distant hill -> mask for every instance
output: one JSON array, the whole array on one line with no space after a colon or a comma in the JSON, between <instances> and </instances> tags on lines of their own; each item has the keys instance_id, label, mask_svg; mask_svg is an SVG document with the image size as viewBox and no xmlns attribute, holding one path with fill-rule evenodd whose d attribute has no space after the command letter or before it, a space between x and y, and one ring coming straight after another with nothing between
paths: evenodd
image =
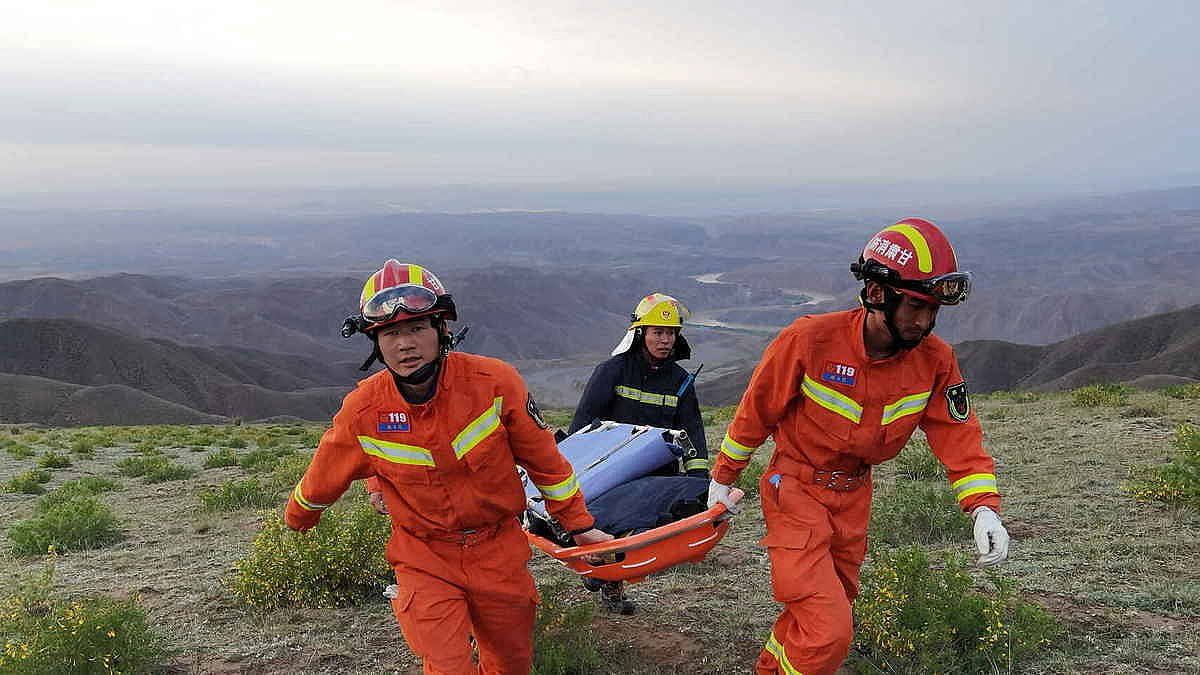
<instances>
[{"instance_id":1,"label":"distant hill","mask_svg":"<svg viewBox=\"0 0 1200 675\"><path fill-rule=\"evenodd\" d=\"M1046 346L1019 345L995 341L969 341L956 346L962 368L974 391L986 391L1016 389L1049 390L1073 388L1099 382L1150 382L1159 377L1200 379L1200 304L1185 309L1120 323Z\"/></svg>"},{"instance_id":2,"label":"distant hill","mask_svg":"<svg viewBox=\"0 0 1200 675\"><path fill-rule=\"evenodd\" d=\"M0 319L35 318L72 319L105 326L135 337L167 339L175 343L301 355L318 363L321 375L310 378L318 384L330 384L325 374L332 368L350 372L369 354L369 343L360 335L346 341L338 334L343 318L352 312L368 270L359 278L294 277L286 279L236 278L215 280L174 278L124 274L81 280L41 278L0 284ZM460 325L472 326L465 350L506 359L536 358L549 359L609 349L637 299L652 289L673 289L690 303L709 301L720 303L737 292L735 286L703 284L676 276L670 267L640 276L573 269L550 272L527 268L499 266L466 272L436 270L459 304ZM288 390L292 385L267 385Z\"/></svg>"},{"instance_id":3,"label":"distant hill","mask_svg":"<svg viewBox=\"0 0 1200 675\"><path fill-rule=\"evenodd\" d=\"M104 327L67 319L18 319L0 322L0 342L6 346L0 354L0 373L29 376L87 387L116 385L207 414L251 419L279 415L292 415L309 419L326 419L336 410L342 396L362 374L347 365L330 365L314 359L235 348L213 348L184 346L164 340L139 338ZM112 406L123 400L133 406L137 399L126 395L112 399Z\"/></svg>"},{"instance_id":4,"label":"distant hill","mask_svg":"<svg viewBox=\"0 0 1200 675\"><path fill-rule=\"evenodd\" d=\"M101 425L184 424L216 423L228 420L223 417L204 413L122 385L109 385L90 387L71 384L38 377L0 373L0 423L37 423L56 426Z\"/></svg>"},{"instance_id":5,"label":"distant hill","mask_svg":"<svg viewBox=\"0 0 1200 675\"><path fill-rule=\"evenodd\" d=\"M1183 382L1200 381L1200 304L1185 309L1120 323L1049 345L1025 345L993 340L967 341L954 346L960 365L971 391L980 393L1001 390L1062 390L1103 382L1125 382L1147 387ZM706 405L732 405L738 403L754 367L754 362L732 368L719 377L699 387L700 401Z\"/></svg>"}]
</instances>

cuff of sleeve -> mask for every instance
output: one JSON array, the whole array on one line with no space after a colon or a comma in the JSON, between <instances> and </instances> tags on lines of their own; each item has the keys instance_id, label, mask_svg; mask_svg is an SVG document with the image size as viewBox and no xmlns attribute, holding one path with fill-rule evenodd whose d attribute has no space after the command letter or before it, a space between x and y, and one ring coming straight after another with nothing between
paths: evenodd
<instances>
[{"instance_id":1,"label":"cuff of sleeve","mask_svg":"<svg viewBox=\"0 0 1200 675\"><path fill-rule=\"evenodd\" d=\"M594 519L591 525L577 529L568 531L567 534L573 537L585 533L595 528Z\"/></svg>"},{"instance_id":2,"label":"cuff of sleeve","mask_svg":"<svg viewBox=\"0 0 1200 675\"><path fill-rule=\"evenodd\" d=\"M711 478L722 485L733 485L737 480L741 471L736 471L724 466L718 465L712 473Z\"/></svg>"},{"instance_id":3,"label":"cuff of sleeve","mask_svg":"<svg viewBox=\"0 0 1200 675\"><path fill-rule=\"evenodd\" d=\"M961 504L963 511L971 516L978 507L985 506L994 511L997 515L1001 515L1000 502L1001 502L1000 495L992 493L982 494L968 498Z\"/></svg>"},{"instance_id":4,"label":"cuff of sleeve","mask_svg":"<svg viewBox=\"0 0 1200 675\"><path fill-rule=\"evenodd\" d=\"M298 506L293 499L289 499L288 503L285 509L284 520L287 527L293 530L304 531L311 529L317 525L320 519L321 511L308 511Z\"/></svg>"}]
</instances>

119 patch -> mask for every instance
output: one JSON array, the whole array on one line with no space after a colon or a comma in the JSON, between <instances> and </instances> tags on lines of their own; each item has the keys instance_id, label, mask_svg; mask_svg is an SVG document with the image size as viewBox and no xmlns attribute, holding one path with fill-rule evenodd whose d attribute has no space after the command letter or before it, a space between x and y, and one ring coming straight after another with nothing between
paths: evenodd
<instances>
[{"instance_id":1,"label":"119 patch","mask_svg":"<svg viewBox=\"0 0 1200 675\"><path fill-rule=\"evenodd\" d=\"M959 383L946 388L945 395L947 400L948 412L951 418L960 422L965 422L969 418L970 412L970 402L965 381Z\"/></svg>"},{"instance_id":2,"label":"119 patch","mask_svg":"<svg viewBox=\"0 0 1200 675\"><path fill-rule=\"evenodd\" d=\"M380 412L377 429L381 433L396 432L408 432L412 429L407 412L397 411L392 412Z\"/></svg>"},{"instance_id":3,"label":"119 patch","mask_svg":"<svg viewBox=\"0 0 1200 675\"><path fill-rule=\"evenodd\" d=\"M855 386L856 380L857 370L855 366L829 361L827 361L821 373L821 379L833 383L851 387Z\"/></svg>"}]
</instances>

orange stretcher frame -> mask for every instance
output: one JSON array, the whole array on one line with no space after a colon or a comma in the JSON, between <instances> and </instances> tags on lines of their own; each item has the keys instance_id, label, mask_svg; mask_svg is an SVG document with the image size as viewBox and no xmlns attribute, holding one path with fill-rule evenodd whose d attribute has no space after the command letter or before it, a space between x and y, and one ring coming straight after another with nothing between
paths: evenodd
<instances>
[{"instance_id":1,"label":"orange stretcher frame","mask_svg":"<svg viewBox=\"0 0 1200 675\"><path fill-rule=\"evenodd\" d=\"M531 543L579 575L607 581L640 582L649 575L686 562L699 562L721 540L728 530L732 515L723 504L719 503L705 511L675 522L634 535L602 543L571 547L563 547L554 542L527 531L526 536ZM745 494L735 487L730 493L730 500L737 504Z\"/></svg>"}]
</instances>

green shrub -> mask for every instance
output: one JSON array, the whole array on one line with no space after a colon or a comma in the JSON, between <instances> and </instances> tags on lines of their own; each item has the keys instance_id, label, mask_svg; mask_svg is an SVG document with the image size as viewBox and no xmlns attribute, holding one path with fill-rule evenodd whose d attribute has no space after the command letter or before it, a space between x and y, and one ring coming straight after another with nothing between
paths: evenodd
<instances>
[{"instance_id":1,"label":"green shrub","mask_svg":"<svg viewBox=\"0 0 1200 675\"><path fill-rule=\"evenodd\" d=\"M13 544L13 552L20 555L37 555L47 553L52 546L57 551L95 548L117 541L122 537L116 517L108 506L91 497L78 497L69 501L50 506L28 519L16 523L9 528L8 534Z\"/></svg>"},{"instance_id":2,"label":"green shrub","mask_svg":"<svg viewBox=\"0 0 1200 675\"><path fill-rule=\"evenodd\" d=\"M279 506L282 501L279 491L261 482L256 477L242 480L230 480L215 488L202 491L199 496L202 508L207 511L231 511L254 507Z\"/></svg>"},{"instance_id":3,"label":"green shrub","mask_svg":"<svg viewBox=\"0 0 1200 675\"><path fill-rule=\"evenodd\" d=\"M72 443L70 449L71 453L84 457L93 457L95 453L96 442L89 438L79 438Z\"/></svg>"},{"instance_id":4,"label":"green shrub","mask_svg":"<svg viewBox=\"0 0 1200 675\"><path fill-rule=\"evenodd\" d=\"M1043 608L1021 600L1015 594L1012 582L993 574L991 580L996 589L989 593L974 592L964 557L947 554L933 570L928 556L920 547L879 551L862 572L862 591L855 604L857 623L856 647L851 662L862 672L913 673L971 673L1020 672L1020 666L1039 656L1063 634L1063 628Z\"/></svg>"},{"instance_id":5,"label":"green shrub","mask_svg":"<svg viewBox=\"0 0 1200 675\"><path fill-rule=\"evenodd\" d=\"M236 449L245 449L248 445L244 439L240 437L234 437L222 443L225 447Z\"/></svg>"},{"instance_id":6,"label":"green shrub","mask_svg":"<svg viewBox=\"0 0 1200 675\"><path fill-rule=\"evenodd\" d=\"M41 494L45 492L43 485L51 480L52 476L50 472L42 469L35 469L16 475L5 484L4 491L10 493L33 494Z\"/></svg>"},{"instance_id":7,"label":"green shrub","mask_svg":"<svg viewBox=\"0 0 1200 675\"><path fill-rule=\"evenodd\" d=\"M66 468L71 466L72 462L68 456L53 451L49 451L40 457L37 463L40 467L47 468Z\"/></svg>"},{"instance_id":8,"label":"green shrub","mask_svg":"<svg viewBox=\"0 0 1200 675\"><path fill-rule=\"evenodd\" d=\"M914 480L933 480L944 481L946 477L945 469L926 443L921 441L912 441L901 453L896 460L896 469L898 477Z\"/></svg>"},{"instance_id":9,"label":"green shrub","mask_svg":"<svg viewBox=\"0 0 1200 675\"><path fill-rule=\"evenodd\" d=\"M1043 398L1043 394L1038 392L1026 391L1015 391L1000 390L987 393L971 394L972 398L980 400L987 400L1008 401L1018 403L1024 403L1035 402Z\"/></svg>"},{"instance_id":10,"label":"green shrub","mask_svg":"<svg viewBox=\"0 0 1200 675\"><path fill-rule=\"evenodd\" d=\"M1135 498L1145 501L1158 501L1170 504L1189 504L1200 507L1200 428L1186 422L1177 428L1172 443L1176 451L1168 464L1151 467L1136 468L1128 488Z\"/></svg>"},{"instance_id":11,"label":"green shrub","mask_svg":"<svg viewBox=\"0 0 1200 675\"><path fill-rule=\"evenodd\" d=\"M281 459L272 472L269 483L277 489L291 489L300 481L312 459L312 453L297 453L288 455Z\"/></svg>"},{"instance_id":12,"label":"green shrub","mask_svg":"<svg viewBox=\"0 0 1200 675\"><path fill-rule=\"evenodd\" d=\"M1161 392L1168 397L1179 399L1190 400L1200 399L1200 383L1173 385L1165 387Z\"/></svg>"},{"instance_id":13,"label":"green shrub","mask_svg":"<svg viewBox=\"0 0 1200 675\"><path fill-rule=\"evenodd\" d=\"M326 510L318 527L304 533L289 531L278 511L269 516L252 544L250 553L236 563L227 584L235 597L244 604L260 609L272 609L284 606L311 607L343 606L382 600L382 590L395 579L383 553L390 531L390 520L376 513L365 499L353 499L348 507Z\"/></svg>"},{"instance_id":14,"label":"green shrub","mask_svg":"<svg viewBox=\"0 0 1200 675\"><path fill-rule=\"evenodd\" d=\"M1072 391L1072 399L1075 405L1081 407L1099 407L1106 406L1117 407L1127 404L1131 389L1125 385L1110 383L1103 383L1086 386Z\"/></svg>"},{"instance_id":15,"label":"green shrub","mask_svg":"<svg viewBox=\"0 0 1200 675\"><path fill-rule=\"evenodd\" d=\"M280 445L281 440L278 436L274 435L274 430L269 430L258 434L255 438L255 442L258 447L264 449L274 448Z\"/></svg>"},{"instance_id":16,"label":"green shrub","mask_svg":"<svg viewBox=\"0 0 1200 675\"><path fill-rule=\"evenodd\" d=\"M239 464L247 473L256 473L269 472L275 469L280 462L282 458L292 454L292 450L263 449L259 448L246 453L239 458Z\"/></svg>"},{"instance_id":17,"label":"green shrub","mask_svg":"<svg viewBox=\"0 0 1200 675\"><path fill-rule=\"evenodd\" d=\"M67 600L51 596L52 569L39 576L26 580L0 599L0 641L4 648L0 652L0 673L14 673L67 675L101 673L145 673L163 669L168 653L163 639L151 627L143 610L136 599L119 600L102 596L90 596Z\"/></svg>"},{"instance_id":18,"label":"green shrub","mask_svg":"<svg viewBox=\"0 0 1200 675\"><path fill-rule=\"evenodd\" d=\"M745 497L752 497L758 495L760 480L766 468L767 460L765 456L760 452L755 455L747 465L739 476L734 485L745 493Z\"/></svg>"},{"instance_id":19,"label":"green shrub","mask_svg":"<svg viewBox=\"0 0 1200 675\"><path fill-rule=\"evenodd\" d=\"M28 446L20 443L14 443L4 448L8 454L17 459L27 459L32 457L36 454L34 450Z\"/></svg>"},{"instance_id":20,"label":"green shrub","mask_svg":"<svg viewBox=\"0 0 1200 675\"><path fill-rule=\"evenodd\" d=\"M1168 409L1165 401L1159 400L1145 403L1132 405L1128 408L1122 411L1122 417L1129 418L1160 418L1166 416Z\"/></svg>"},{"instance_id":21,"label":"green shrub","mask_svg":"<svg viewBox=\"0 0 1200 675\"><path fill-rule=\"evenodd\" d=\"M870 532L873 541L886 543L893 546L921 544L960 543L970 541L972 534L972 525L969 518L962 513L949 487L942 483L934 483L899 481L889 491L876 495L871 515Z\"/></svg>"},{"instance_id":22,"label":"green shrub","mask_svg":"<svg viewBox=\"0 0 1200 675\"><path fill-rule=\"evenodd\" d=\"M224 448L212 454L207 457L204 463L204 468L219 468L239 465L239 459L237 454L233 449Z\"/></svg>"},{"instance_id":23,"label":"green shrub","mask_svg":"<svg viewBox=\"0 0 1200 675\"><path fill-rule=\"evenodd\" d=\"M532 675L578 675L597 672L604 663L598 648L591 624L594 610L592 602L564 603L560 598L564 596L571 597L567 592L556 587L549 590L543 589L534 630L534 642L535 654Z\"/></svg>"},{"instance_id":24,"label":"green shrub","mask_svg":"<svg viewBox=\"0 0 1200 675\"><path fill-rule=\"evenodd\" d=\"M65 482L57 488L37 501L35 508L40 511L44 511L51 507L67 502L80 497L90 497L106 492L121 489L120 483L112 479L99 477L85 477Z\"/></svg>"},{"instance_id":25,"label":"green shrub","mask_svg":"<svg viewBox=\"0 0 1200 675\"><path fill-rule=\"evenodd\" d=\"M194 469L172 463L169 457L159 455L149 455L151 456L132 457L122 460L116 464L117 469L124 475L131 477L144 477L146 483L154 483L191 478L196 473Z\"/></svg>"}]
</instances>

